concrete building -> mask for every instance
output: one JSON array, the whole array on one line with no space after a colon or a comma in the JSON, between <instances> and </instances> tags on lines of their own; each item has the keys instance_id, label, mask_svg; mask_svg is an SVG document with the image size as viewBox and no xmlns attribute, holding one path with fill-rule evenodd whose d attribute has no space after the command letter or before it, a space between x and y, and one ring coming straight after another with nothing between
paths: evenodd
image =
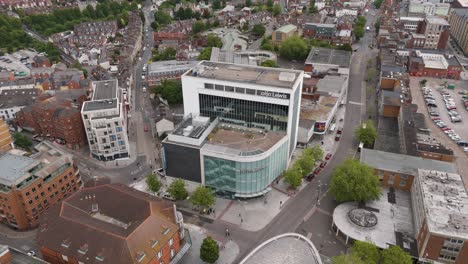
<instances>
[{"instance_id":1,"label":"concrete building","mask_svg":"<svg viewBox=\"0 0 468 264\"><path fill-rule=\"evenodd\" d=\"M399 20L399 25L406 31L416 31L419 23L425 19L422 17L400 17Z\"/></svg>"},{"instance_id":2,"label":"concrete building","mask_svg":"<svg viewBox=\"0 0 468 264\"><path fill-rule=\"evenodd\" d=\"M328 40L331 41L335 35L336 33L336 25L334 24L309 23L308 23L305 23L303 27L303 35L309 37L316 39L324 40Z\"/></svg>"},{"instance_id":3,"label":"concrete building","mask_svg":"<svg viewBox=\"0 0 468 264\"><path fill-rule=\"evenodd\" d=\"M437 261L444 263L452 263L459 264L466 263L468 258L468 223L466 219L468 218L468 197L461 176L457 174L425 169L418 169L418 174L414 181L411 189L414 220L419 256L425 259Z\"/></svg>"},{"instance_id":4,"label":"concrete building","mask_svg":"<svg viewBox=\"0 0 468 264\"><path fill-rule=\"evenodd\" d=\"M19 126L29 131L40 134L45 137L49 138L53 138L59 141L71 149L77 149L83 147L86 143L86 135L84 129L80 110L83 103L87 98L87 90L79 89L74 90L60 91L47 91L40 96L39 100L32 105L22 108L16 115L16 120Z\"/></svg>"},{"instance_id":5,"label":"concrete building","mask_svg":"<svg viewBox=\"0 0 468 264\"><path fill-rule=\"evenodd\" d=\"M425 36L425 41L423 47L425 49L432 49L445 50L448 40L450 32L450 26L448 22L443 18L432 16L427 16L418 26L417 33Z\"/></svg>"},{"instance_id":6,"label":"concrete building","mask_svg":"<svg viewBox=\"0 0 468 264\"><path fill-rule=\"evenodd\" d=\"M453 8L463 8L467 9L468 7L468 1L466 0L453 0L452 7Z\"/></svg>"},{"instance_id":7,"label":"concrete building","mask_svg":"<svg viewBox=\"0 0 468 264\"><path fill-rule=\"evenodd\" d=\"M0 119L0 152L5 152L12 149L14 147L12 137L10 133L9 127L4 121L1 117Z\"/></svg>"},{"instance_id":8,"label":"concrete building","mask_svg":"<svg viewBox=\"0 0 468 264\"><path fill-rule=\"evenodd\" d=\"M1 190L0 195L0 218L3 223L15 229L24 230L37 227L39 223L39 218L45 210L57 202L80 189L82 185L81 177L74 163L72 155L66 154L45 141L35 146L36 153L29 157L9 154L3 154L0 158L0 186Z\"/></svg>"},{"instance_id":9,"label":"concrete building","mask_svg":"<svg viewBox=\"0 0 468 264\"><path fill-rule=\"evenodd\" d=\"M127 112L122 90L118 85L118 81L114 79L106 81L97 81L92 83L92 95L91 100L84 103L81 110L82 118L90 149L91 155L94 158L101 161L110 161L119 159L128 158L130 154L130 150L127 132Z\"/></svg>"},{"instance_id":10,"label":"concrete building","mask_svg":"<svg viewBox=\"0 0 468 264\"><path fill-rule=\"evenodd\" d=\"M297 26L290 24L283 26L273 32L272 37L272 44L278 45L282 43L285 40L297 34Z\"/></svg>"},{"instance_id":11,"label":"concrete building","mask_svg":"<svg viewBox=\"0 0 468 264\"><path fill-rule=\"evenodd\" d=\"M12 247L5 245L0 245L0 263L5 264L17 264L21 263L36 264L47 264L48 262L42 260L36 257L32 256L30 256L26 253Z\"/></svg>"},{"instance_id":12,"label":"concrete building","mask_svg":"<svg viewBox=\"0 0 468 264\"><path fill-rule=\"evenodd\" d=\"M87 188L65 199L58 204L50 208L42 217L37 239L44 259L52 264L73 263L154 264L174 263L188 250L189 244L182 244L185 236L182 214L177 211L174 204L163 201L156 197L136 190L121 184L112 184Z\"/></svg>"},{"instance_id":13,"label":"concrete building","mask_svg":"<svg viewBox=\"0 0 468 264\"><path fill-rule=\"evenodd\" d=\"M351 52L341 50L331 49L325 48L315 47L311 49L311 50L304 64L304 72L309 73L313 75L328 73L331 71L336 73L349 75L349 70L351 58Z\"/></svg>"},{"instance_id":14,"label":"concrete building","mask_svg":"<svg viewBox=\"0 0 468 264\"><path fill-rule=\"evenodd\" d=\"M0 86L0 117L6 121L8 121L15 118L18 111L27 106L33 104L39 95L41 90L35 89L9 89L1 90Z\"/></svg>"},{"instance_id":15,"label":"concrete building","mask_svg":"<svg viewBox=\"0 0 468 264\"><path fill-rule=\"evenodd\" d=\"M449 22L451 29L451 35L460 49L462 50L465 55L468 55L468 8L453 8L450 15Z\"/></svg>"},{"instance_id":16,"label":"concrete building","mask_svg":"<svg viewBox=\"0 0 468 264\"><path fill-rule=\"evenodd\" d=\"M417 15L426 16L448 16L450 5L449 3L434 3L423 0L412 0L409 4L409 15L412 16L419 16Z\"/></svg>"},{"instance_id":17,"label":"concrete building","mask_svg":"<svg viewBox=\"0 0 468 264\"><path fill-rule=\"evenodd\" d=\"M431 170L437 170L449 173L456 173L456 168L452 163L412 156L363 148L361 151L360 158L361 162L375 169L380 180L383 186L388 187L392 187L396 189L406 190L410 190L415 177L417 177L419 168L423 168Z\"/></svg>"},{"instance_id":18,"label":"concrete building","mask_svg":"<svg viewBox=\"0 0 468 264\"><path fill-rule=\"evenodd\" d=\"M310 141L313 136L322 137L330 128L330 126L335 116L339 106L344 102L349 80L347 75L335 76L326 75L324 78L318 81L312 93L303 93L301 103L301 108L298 132L298 142L305 145Z\"/></svg>"},{"instance_id":19,"label":"concrete building","mask_svg":"<svg viewBox=\"0 0 468 264\"><path fill-rule=\"evenodd\" d=\"M262 195L270 190L269 184L278 177L286 167L297 144L297 132L303 75L303 71L209 62L204 61L182 76L185 118L163 142L163 154L164 166L167 175L207 185L220 194L230 197L253 197Z\"/></svg>"},{"instance_id":20,"label":"concrete building","mask_svg":"<svg viewBox=\"0 0 468 264\"><path fill-rule=\"evenodd\" d=\"M221 62L237 64L242 64L256 66L260 66L262 62L267 60L271 60L276 62L276 55L272 52L261 50L255 50L233 51L229 50L223 51L219 48L213 46L211 53L210 61L215 62Z\"/></svg>"},{"instance_id":21,"label":"concrete building","mask_svg":"<svg viewBox=\"0 0 468 264\"><path fill-rule=\"evenodd\" d=\"M148 70L146 80L150 86L160 84L162 80L180 79L180 76L198 63L198 61L181 61L172 60L168 61L163 61L150 63L148 66Z\"/></svg>"},{"instance_id":22,"label":"concrete building","mask_svg":"<svg viewBox=\"0 0 468 264\"><path fill-rule=\"evenodd\" d=\"M269 239L251 251L239 264L282 264L286 263L291 264L322 264L322 260L318 251L312 242L308 238L296 233L285 233Z\"/></svg>"},{"instance_id":23,"label":"concrete building","mask_svg":"<svg viewBox=\"0 0 468 264\"><path fill-rule=\"evenodd\" d=\"M162 136L165 132L166 134L173 131L174 129L174 123L171 121L164 118L157 122L156 123L156 131L158 135L158 136Z\"/></svg>"}]
</instances>

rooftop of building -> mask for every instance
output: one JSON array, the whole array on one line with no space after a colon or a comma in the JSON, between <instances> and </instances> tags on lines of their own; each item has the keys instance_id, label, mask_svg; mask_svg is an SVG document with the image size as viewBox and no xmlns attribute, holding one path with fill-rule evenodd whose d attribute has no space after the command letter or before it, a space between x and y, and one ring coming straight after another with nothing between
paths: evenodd
<instances>
[{"instance_id":1,"label":"rooftop of building","mask_svg":"<svg viewBox=\"0 0 468 264\"><path fill-rule=\"evenodd\" d=\"M13 155L8 153L4 153L0 158L0 168L2 168L0 171L0 184L7 186L11 186L15 184L18 178L23 177L31 168L35 164L38 162L29 157Z\"/></svg>"},{"instance_id":2,"label":"rooftop of building","mask_svg":"<svg viewBox=\"0 0 468 264\"><path fill-rule=\"evenodd\" d=\"M382 194L378 200L366 202L365 208L359 208L357 202L349 202L340 204L334 209L333 216L333 222L342 233L355 240L364 241L368 241L380 248L387 248L391 245L398 245L408 252L412 255L417 257L417 250L416 241L414 238L415 230L414 232L413 217L410 193L405 191L382 188ZM401 240L402 237L406 237L406 241ZM391 195L395 200L388 199ZM393 195L388 194L393 193Z\"/></svg>"},{"instance_id":3,"label":"rooftop of building","mask_svg":"<svg viewBox=\"0 0 468 264\"><path fill-rule=\"evenodd\" d=\"M461 176L457 174L424 169L418 170L418 181L420 184L421 196L423 200L424 208L423 210L426 215L426 220L429 232L439 234L446 237L458 238L464 240L468 240L468 197Z\"/></svg>"},{"instance_id":4,"label":"rooftop of building","mask_svg":"<svg viewBox=\"0 0 468 264\"><path fill-rule=\"evenodd\" d=\"M360 158L361 162L373 168L381 170L399 173L409 175L417 175L417 171L421 168L440 171L452 173L456 173L456 168L452 163L412 156L370 149L363 148L361 151Z\"/></svg>"},{"instance_id":5,"label":"rooftop of building","mask_svg":"<svg viewBox=\"0 0 468 264\"><path fill-rule=\"evenodd\" d=\"M215 62L221 62L237 64L254 65L254 66L259 65L262 61L267 59L272 60L276 60L276 55L272 52L260 50L246 50L242 51L222 50L216 47L213 47L211 53L210 57L210 61Z\"/></svg>"},{"instance_id":6,"label":"rooftop of building","mask_svg":"<svg viewBox=\"0 0 468 264\"><path fill-rule=\"evenodd\" d=\"M286 233L272 238L266 241L251 251L239 264L281 264L285 263L292 264L321 264L322 262L318 251L310 240L300 234L292 233Z\"/></svg>"},{"instance_id":7,"label":"rooftop of building","mask_svg":"<svg viewBox=\"0 0 468 264\"><path fill-rule=\"evenodd\" d=\"M109 109L118 108L118 101L119 91L118 82L115 78L114 80L98 81L93 82L93 92L91 101L84 102L83 107L83 111L91 111Z\"/></svg>"},{"instance_id":8,"label":"rooftop of building","mask_svg":"<svg viewBox=\"0 0 468 264\"><path fill-rule=\"evenodd\" d=\"M40 94L40 90L36 89L17 89L13 90L0 90L0 109L7 108L9 108L19 106L25 106L33 104L39 95Z\"/></svg>"},{"instance_id":9,"label":"rooftop of building","mask_svg":"<svg viewBox=\"0 0 468 264\"><path fill-rule=\"evenodd\" d=\"M349 68L351 56L351 52L347 51L332 49L317 47L313 47L310 52L304 64L324 64L337 65L340 67Z\"/></svg>"},{"instance_id":10,"label":"rooftop of building","mask_svg":"<svg viewBox=\"0 0 468 264\"><path fill-rule=\"evenodd\" d=\"M341 76L327 75L322 79L320 79L317 83L316 88L317 86L317 93L332 94L339 94L343 91L345 83L347 82L347 76Z\"/></svg>"},{"instance_id":11,"label":"rooftop of building","mask_svg":"<svg viewBox=\"0 0 468 264\"><path fill-rule=\"evenodd\" d=\"M148 65L148 71L149 73L154 72L169 71L174 70L187 70L193 67L199 63L199 61L186 61L168 60L170 61L165 61L153 62Z\"/></svg>"},{"instance_id":12,"label":"rooftop of building","mask_svg":"<svg viewBox=\"0 0 468 264\"><path fill-rule=\"evenodd\" d=\"M261 85L270 87L289 88L293 88L294 84L301 75L302 71L278 68L274 68L246 65L239 65L227 63L204 61L202 61L190 71L184 74L186 76L198 77L216 80L221 80L233 82Z\"/></svg>"},{"instance_id":13,"label":"rooftop of building","mask_svg":"<svg viewBox=\"0 0 468 264\"><path fill-rule=\"evenodd\" d=\"M280 140L286 136L285 132L264 131L251 129L239 126L228 124L219 124L217 128L214 129L208 137L208 140L203 148L212 151L228 154L242 156L248 156L260 154L267 151L272 147L277 144Z\"/></svg>"},{"instance_id":14,"label":"rooftop of building","mask_svg":"<svg viewBox=\"0 0 468 264\"><path fill-rule=\"evenodd\" d=\"M468 8L451 8L451 10L454 12L458 14L456 15L463 16L468 16ZM467 7L468 7L468 0L466 1L465 2Z\"/></svg>"},{"instance_id":15,"label":"rooftop of building","mask_svg":"<svg viewBox=\"0 0 468 264\"><path fill-rule=\"evenodd\" d=\"M399 20L402 21L402 20L405 21L412 21L416 22L418 21L422 21L425 19L422 17L400 17Z\"/></svg>"},{"instance_id":16,"label":"rooftop of building","mask_svg":"<svg viewBox=\"0 0 468 264\"><path fill-rule=\"evenodd\" d=\"M381 97L382 95L382 101L383 105L392 106L401 106L401 105L403 102L403 97L402 93L394 91L382 90Z\"/></svg>"},{"instance_id":17,"label":"rooftop of building","mask_svg":"<svg viewBox=\"0 0 468 264\"><path fill-rule=\"evenodd\" d=\"M304 125L308 126L312 123L307 121L313 121L311 122L320 121L326 121L332 110L338 100L338 97L328 96L320 96L318 101L313 100L302 97L301 103L300 116L300 125L304 124Z\"/></svg>"},{"instance_id":18,"label":"rooftop of building","mask_svg":"<svg viewBox=\"0 0 468 264\"><path fill-rule=\"evenodd\" d=\"M309 27L313 27L330 28L334 28L332 29L336 28L336 25L334 24L318 23L305 23L304 25L304 29L308 29Z\"/></svg>"},{"instance_id":19,"label":"rooftop of building","mask_svg":"<svg viewBox=\"0 0 468 264\"><path fill-rule=\"evenodd\" d=\"M426 18L427 22L431 24L444 25L449 26L449 24L447 20L441 17L435 16L427 16Z\"/></svg>"},{"instance_id":20,"label":"rooftop of building","mask_svg":"<svg viewBox=\"0 0 468 264\"><path fill-rule=\"evenodd\" d=\"M26 253L14 248L10 247L6 245L0 245L0 256L4 256L6 254L10 253L11 255L11 261L4 264L26 264L24 263L31 264L45 264L49 263L38 258L31 256L30 256Z\"/></svg>"},{"instance_id":21,"label":"rooftop of building","mask_svg":"<svg viewBox=\"0 0 468 264\"><path fill-rule=\"evenodd\" d=\"M297 26L290 24L286 25L285 25L281 27L276 30L277 31L287 34L291 32L291 31L295 31L297 30Z\"/></svg>"},{"instance_id":22,"label":"rooftop of building","mask_svg":"<svg viewBox=\"0 0 468 264\"><path fill-rule=\"evenodd\" d=\"M41 218L40 226L37 238L39 244L51 250L83 262L100 263L113 263L118 264L139 263L138 259L142 257L147 262L161 250L174 235L178 231L178 227L175 223L174 209L172 203L163 201L156 197L136 190L121 184L110 184L84 189L74 194L47 210Z\"/></svg>"}]
</instances>

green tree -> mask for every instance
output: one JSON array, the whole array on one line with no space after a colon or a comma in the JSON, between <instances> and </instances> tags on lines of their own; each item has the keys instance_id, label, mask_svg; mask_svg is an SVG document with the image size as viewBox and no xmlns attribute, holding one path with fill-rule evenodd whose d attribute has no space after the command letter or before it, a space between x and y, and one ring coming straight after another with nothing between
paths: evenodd
<instances>
[{"instance_id":1,"label":"green tree","mask_svg":"<svg viewBox=\"0 0 468 264\"><path fill-rule=\"evenodd\" d=\"M383 1L384 0L375 0L374 3L374 7L375 5L376 9L380 9L381 5Z\"/></svg>"},{"instance_id":2,"label":"green tree","mask_svg":"<svg viewBox=\"0 0 468 264\"><path fill-rule=\"evenodd\" d=\"M375 173L375 170L366 165L361 163L357 160L350 158L345 160L343 164L334 168L330 184L330 192L338 202L355 201L361 203L371 200L379 199L381 193L381 189L379 179Z\"/></svg>"},{"instance_id":3,"label":"green tree","mask_svg":"<svg viewBox=\"0 0 468 264\"><path fill-rule=\"evenodd\" d=\"M211 55L212 47L206 47L208 48L204 48L201 52L197 58L199 60L210 60Z\"/></svg>"},{"instance_id":4,"label":"green tree","mask_svg":"<svg viewBox=\"0 0 468 264\"><path fill-rule=\"evenodd\" d=\"M360 258L353 254L341 254L341 255L333 257L332 258L332 264L365 264Z\"/></svg>"},{"instance_id":5,"label":"green tree","mask_svg":"<svg viewBox=\"0 0 468 264\"><path fill-rule=\"evenodd\" d=\"M161 85L155 87L154 89L154 93L159 94L168 101L168 103L172 105L175 104L180 104L183 102L181 81L179 80L165 80L163 81L162 81Z\"/></svg>"},{"instance_id":6,"label":"green tree","mask_svg":"<svg viewBox=\"0 0 468 264\"><path fill-rule=\"evenodd\" d=\"M301 38L297 36L293 36L285 40L281 45L279 51L280 55L285 58L291 60L295 60L302 61L307 57L309 50L306 42Z\"/></svg>"},{"instance_id":7,"label":"green tree","mask_svg":"<svg viewBox=\"0 0 468 264\"><path fill-rule=\"evenodd\" d=\"M177 200L184 200L188 197L188 193L185 186L185 182L179 178L171 183L168 189L169 194Z\"/></svg>"},{"instance_id":8,"label":"green tree","mask_svg":"<svg viewBox=\"0 0 468 264\"><path fill-rule=\"evenodd\" d=\"M159 191L161 187L161 182L159 181L154 173L150 173L152 174L147 175L146 181L148 188L151 192L155 193L159 192Z\"/></svg>"},{"instance_id":9,"label":"green tree","mask_svg":"<svg viewBox=\"0 0 468 264\"><path fill-rule=\"evenodd\" d=\"M315 0L310 0L309 8L309 12L312 13L316 13L317 11L316 7L315 6Z\"/></svg>"},{"instance_id":10,"label":"green tree","mask_svg":"<svg viewBox=\"0 0 468 264\"><path fill-rule=\"evenodd\" d=\"M274 4L273 0L267 0L266 5L269 10L271 10L272 9Z\"/></svg>"},{"instance_id":11,"label":"green tree","mask_svg":"<svg viewBox=\"0 0 468 264\"><path fill-rule=\"evenodd\" d=\"M396 264L394 263L403 264L411 264L412 262L411 256L398 246L390 246L390 247L382 251L380 264Z\"/></svg>"},{"instance_id":12,"label":"green tree","mask_svg":"<svg viewBox=\"0 0 468 264\"><path fill-rule=\"evenodd\" d=\"M166 12L162 9L159 9L159 10L155 12L154 16L156 24L157 25L155 29L170 24L172 20L171 16Z\"/></svg>"},{"instance_id":13,"label":"green tree","mask_svg":"<svg viewBox=\"0 0 468 264\"><path fill-rule=\"evenodd\" d=\"M252 6L252 1L250 0L246 0L245 5L246 6L248 7Z\"/></svg>"},{"instance_id":14,"label":"green tree","mask_svg":"<svg viewBox=\"0 0 468 264\"><path fill-rule=\"evenodd\" d=\"M212 8L213 10L217 10L221 9L221 1L219 0L214 0L212 4Z\"/></svg>"},{"instance_id":15,"label":"green tree","mask_svg":"<svg viewBox=\"0 0 468 264\"><path fill-rule=\"evenodd\" d=\"M207 47L216 47L221 48L222 46L222 41L219 37L212 33L207 35Z\"/></svg>"},{"instance_id":16,"label":"green tree","mask_svg":"<svg viewBox=\"0 0 468 264\"><path fill-rule=\"evenodd\" d=\"M200 248L200 256L201 260L207 263L213 264L214 263L218 260L219 256L219 247L217 242L209 236L204 239Z\"/></svg>"},{"instance_id":17,"label":"green tree","mask_svg":"<svg viewBox=\"0 0 468 264\"><path fill-rule=\"evenodd\" d=\"M204 186L198 186L194 192L192 193L191 200L192 204L202 209L206 209L215 204L216 199L210 189Z\"/></svg>"},{"instance_id":18,"label":"green tree","mask_svg":"<svg viewBox=\"0 0 468 264\"><path fill-rule=\"evenodd\" d=\"M14 132L13 135L14 143L16 146L26 150L30 150L30 148L32 145L32 141L28 138L22 134L18 132Z\"/></svg>"},{"instance_id":19,"label":"green tree","mask_svg":"<svg viewBox=\"0 0 468 264\"><path fill-rule=\"evenodd\" d=\"M301 185L303 176L301 173L301 167L295 164L293 166L284 172L284 179L286 183L288 183L291 188L295 189Z\"/></svg>"},{"instance_id":20,"label":"green tree","mask_svg":"<svg viewBox=\"0 0 468 264\"><path fill-rule=\"evenodd\" d=\"M362 241L357 241L359 240L355 241L353 246L351 249L352 254L355 255L360 258L363 264L374 264L378 263L380 257L380 253L378 248L373 244L368 242Z\"/></svg>"},{"instance_id":21,"label":"green tree","mask_svg":"<svg viewBox=\"0 0 468 264\"><path fill-rule=\"evenodd\" d=\"M261 65L261 66L266 67L271 67L276 68L278 67L277 63L273 60L266 60L262 62Z\"/></svg>"},{"instance_id":22,"label":"green tree","mask_svg":"<svg viewBox=\"0 0 468 264\"><path fill-rule=\"evenodd\" d=\"M279 4L275 4L273 7L273 12L272 10L273 16L277 16L281 14L281 6Z\"/></svg>"},{"instance_id":23,"label":"green tree","mask_svg":"<svg viewBox=\"0 0 468 264\"><path fill-rule=\"evenodd\" d=\"M367 119L365 128L362 126L358 127L355 131L356 136L359 140L359 141L364 143L364 146L368 147L372 147L376 138L377 138L377 131L372 121L373 120L368 120Z\"/></svg>"},{"instance_id":24,"label":"green tree","mask_svg":"<svg viewBox=\"0 0 468 264\"><path fill-rule=\"evenodd\" d=\"M338 50L343 50L351 52L353 51L352 46L349 44L344 44L340 46L339 45Z\"/></svg>"},{"instance_id":25,"label":"green tree","mask_svg":"<svg viewBox=\"0 0 468 264\"><path fill-rule=\"evenodd\" d=\"M303 152L303 156L304 158L313 159L315 164L318 161L322 160L323 158L324 153L322 148L318 145L314 145L314 146L306 148Z\"/></svg>"},{"instance_id":26,"label":"green tree","mask_svg":"<svg viewBox=\"0 0 468 264\"><path fill-rule=\"evenodd\" d=\"M192 33L195 34L202 32L206 29L204 24L203 21L196 21L192 26Z\"/></svg>"},{"instance_id":27,"label":"green tree","mask_svg":"<svg viewBox=\"0 0 468 264\"><path fill-rule=\"evenodd\" d=\"M264 25L261 23L257 24L255 24L252 29L252 33L256 35L257 36L261 37L265 34L266 30Z\"/></svg>"}]
</instances>

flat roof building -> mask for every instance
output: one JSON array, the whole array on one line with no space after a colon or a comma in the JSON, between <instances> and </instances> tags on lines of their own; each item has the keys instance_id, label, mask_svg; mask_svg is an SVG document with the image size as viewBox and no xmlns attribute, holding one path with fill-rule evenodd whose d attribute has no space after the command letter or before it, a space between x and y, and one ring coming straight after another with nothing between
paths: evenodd
<instances>
[{"instance_id":1,"label":"flat roof building","mask_svg":"<svg viewBox=\"0 0 468 264\"><path fill-rule=\"evenodd\" d=\"M251 65L256 66L260 66L263 61L267 60L271 60L276 61L276 55L272 52L261 50L252 50L236 51L226 50L224 51L217 47L213 47L211 53L210 61L215 62L221 62L237 64Z\"/></svg>"},{"instance_id":2,"label":"flat roof building","mask_svg":"<svg viewBox=\"0 0 468 264\"><path fill-rule=\"evenodd\" d=\"M341 73L349 74L349 70L351 59L351 52L340 50L332 49L317 47L313 47L310 52L305 62L304 67L304 71L308 73L312 73L314 75L320 73L325 73L331 70Z\"/></svg>"},{"instance_id":3,"label":"flat roof building","mask_svg":"<svg viewBox=\"0 0 468 264\"><path fill-rule=\"evenodd\" d=\"M28 157L24 156L15 155L7 153L0 156L0 194L1 200L0 218L2 222L15 229L23 230L37 227L40 215L50 206L81 188L82 184L81 178L77 169L74 164L72 155L66 154L55 147L46 141L34 146L36 153Z\"/></svg>"},{"instance_id":4,"label":"flat roof building","mask_svg":"<svg viewBox=\"0 0 468 264\"><path fill-rule=\"evenodd\" d=\"M150 63L148 66L147 75L147 79L148 85L155 85L159 84L162 80L176 79L180 79L180 76L194 66L200 62L198 61L181 61L171 60L169 61L163 61Z\"/></svg>"},{"instance_id":5,"label":"flat roof building","mask_svg":"<svg viewBox=\"0 0 468 264\"><path fill-rule=\"evenodd\" d=\"M104 81L96 81L92 83L93 90L91 100L84 103L81 110L81 113L92 157L101 161L110 161L120 159L128 158L130 154L130 150L127 132L127 114L122 90L118 85L118 81L116 79Z\"/></svg>"},{"instance_id":6,"label":"flat roof building","mask_svg":"<svg viewBox=\"0 0 468 264\"><path fill-rule=\"evenodd\" d=\"M183 75L182 82L185 120L163 141L166 175L204 184L231 197L248 197L259 196L270 190L269 184L286 168L297 142L297 129L299 118L299 107L303 76L302 71L203 61ZM180 166L180 164L190 164L190 166Z\"/></svg>"},{"instance_id":7,"label":"flat roof building","mask_svg":"<svg viewBox=\"0 0 468 264\"><path fill-rule=\"evenodd\" d=\"M0 151L3 152L7 151L12 149L14 145L13 146L13 141L12 136L11 136L9 127L1 117L0 119Z\"/></svg>"},{"instance_id":8,"label":"flat roof building","mask_svg":"<svg viewBox=\"0 0 468 264\"><path fill-rule=\"evenodd\" d=\"M418 169L418 174L411 189L415 228L417 235L419 256L426 259L450 263L462 264L466 262L468 255L468 197L461 176L457 174L425 169Z\"/></svg>"}]
</instances>

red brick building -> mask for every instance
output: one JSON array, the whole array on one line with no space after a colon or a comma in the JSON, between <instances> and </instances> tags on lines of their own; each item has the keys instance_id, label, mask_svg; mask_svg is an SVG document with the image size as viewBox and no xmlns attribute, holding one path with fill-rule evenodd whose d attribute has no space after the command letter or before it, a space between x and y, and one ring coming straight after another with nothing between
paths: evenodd
<instances>
[{"instance_id":1,"label":"red brick building","mask_svg":"<svg viewBox=\"0 0 468 264\"><path fill-rule=\"evenodd\" d=\"M57 91L53 97L47 93L40 97L38 101L34 104L21 109L16 115L16 120L19 126L25 129L41 134L46 137L62 140L68 148L75 149L83 147L87 141L81 116L80 110L82 104L87 97L85 90L74 90L70 91Z\"/></svg>"},{"instance_id":2,"label":"red brick building","mask_svg":"<svg viewBox=\"0 0 468 264\"><path fill-rule=\"evenodd\" d=\"M22 230L26 230L39 226L39 218L45 210L59 201L81 188L82 184L81 178L71 155L64 153L49 143L45 141L35 146L36 153L29 157L13 155L8 153L0 156L0 186L1 190L0 195L0 221L5 224L15 229Z\"/></svg>"},{"instance_id":3,"label":"red brick building","mask_svg":"<svg viewBox=\"0 0 468 264\"><path fill-rule=\"evenodd\" d=\"M175 205L121 184L110 184L87 188L69 197L46 212L42 218L40 228L37 239L44 259L52 264L77 263L148 264L169 263L179 252L181 248L181 240L184 236L182 216L175 209Z\"/></svg>"},{"instance_id":4,"label":"red brick building","mask_svg":"<svg viewBox=\"0 0 468 264\"><path fill-rule=\"evenodd\" d=\"M417 76L432 77L441 78L456 79L456 80L460 79L460 74L463 70L463 67L455 56L447 54L444 52L433 50L410 50L408 58L408 71L411 76Z\"/></svg>"}]
</instances>

